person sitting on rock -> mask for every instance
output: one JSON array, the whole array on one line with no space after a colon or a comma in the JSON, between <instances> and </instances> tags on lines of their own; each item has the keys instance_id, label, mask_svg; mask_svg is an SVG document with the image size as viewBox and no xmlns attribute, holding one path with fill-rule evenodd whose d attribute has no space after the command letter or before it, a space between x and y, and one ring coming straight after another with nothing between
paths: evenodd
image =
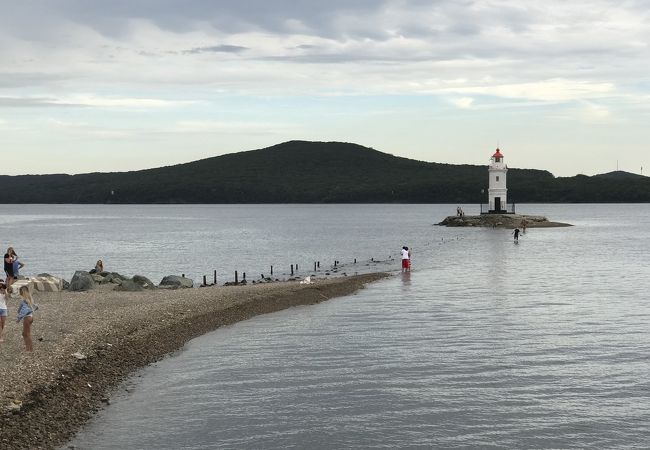
<instances>
[{"instance_id":1,"label":"person sitting on rock","mask_svg":"<svg viewBox=\"0 0 650 450\"><path fill-rule=\"evenodd\" d=\"M93 269L88 273L93 274L102 274L100 273L104 272L103 263L101 259L97 261L97 262L94 269Z\"/></svg>"}]
</instances>

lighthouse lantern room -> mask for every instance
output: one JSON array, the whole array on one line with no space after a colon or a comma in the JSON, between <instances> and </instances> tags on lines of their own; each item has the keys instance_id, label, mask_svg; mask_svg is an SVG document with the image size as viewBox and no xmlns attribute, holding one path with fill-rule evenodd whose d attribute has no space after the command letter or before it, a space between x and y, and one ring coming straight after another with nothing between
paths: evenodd
<instances>
[{"instance_id":1,"label":"lighthouse lantern room","mask_svg":"<svg viewBox=\"0 0 650 450\"><path fill-rule=\"evenodd\" d=\"M507 200L507 196L506 177L508 169L504 161L504 157L499 148L498 147L491 158L488 170L489 174L488 207L488 213L499 214L503 214L508 213Z\"/></svg>"}]
</instances>

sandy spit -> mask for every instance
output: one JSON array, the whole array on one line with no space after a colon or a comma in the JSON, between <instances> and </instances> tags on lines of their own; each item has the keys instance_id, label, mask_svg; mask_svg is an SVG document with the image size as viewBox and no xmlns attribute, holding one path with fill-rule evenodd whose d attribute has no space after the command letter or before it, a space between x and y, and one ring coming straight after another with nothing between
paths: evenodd
<instances>
[{"instance_id":1,"label":"sandy spit","mask_svg":"<svg viewBox=\"0 0 650 450\"><path fill-rule=\"evenodd\" d=\"M180 348L189 340L221 326L234 323L261 314L277 311L299 305L315 304L334 297L349 295L368 283L388 276L384 272L323 280L308 285L292 282L177 290L156 290L131 293L100 290L77 293L72 292L37 294L35 300L40 307L35 315L32 330L35 351L31 354L24 353L20 327L13 319L17 305L15 301L10 302L4 343L0 344L0 449L51 449L66 443L93 414L108 402L111 391L136 370Z\"/></svg>"}]
</instances>

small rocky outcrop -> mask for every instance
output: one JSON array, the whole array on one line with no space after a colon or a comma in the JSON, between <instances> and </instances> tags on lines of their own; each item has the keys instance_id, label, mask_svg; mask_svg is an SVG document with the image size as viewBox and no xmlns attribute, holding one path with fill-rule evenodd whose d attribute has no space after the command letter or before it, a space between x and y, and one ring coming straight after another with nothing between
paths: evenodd
<instances>
[{"instance_id":1,"label":"small rocky outcrop","mask_svg":"<svg viewBox=\"0 0 650 450\"><path fill-rule=\"evenodd\" d=\"M518 227L523 228L525 223L525 228L562 227L572 226L570 224L550 221L545 217L541 216L524 215L516 214L483 214L476 216L449 216L436 225L451 227L478 227L501 228L513 229Z\"/></svg>"},{"instance_id":2,"label":"small rocky outcrop","mask_svg":"<svg viewBox=\"0 0 650 450\"><path fill-rule=\"evenodd\" d=\"M168 275L163 278L160 283L160 287L167 288L177 289L178 288L193 288L193 280L185 277L173 275Z\"/></svg>"},{"instance_id":3,"label":"small rocky outcrop","mask_svg":"<svg viewBox=\"0 0 650 450\"><path fill-rule=\"evenodd\" d=\"M88 272L84 271L76 271L73 276L70 282L69 286L69 290L74 291L83 291L93 289L95 286L95 282L92 277Z\"/></svg>"}]
</instances>

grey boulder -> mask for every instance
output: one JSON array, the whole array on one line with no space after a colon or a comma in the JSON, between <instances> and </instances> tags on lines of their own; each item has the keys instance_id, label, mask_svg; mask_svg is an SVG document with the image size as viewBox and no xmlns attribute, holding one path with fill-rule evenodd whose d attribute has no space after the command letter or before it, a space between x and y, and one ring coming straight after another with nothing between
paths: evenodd
<instances>
[{"instance_id":1,"label":"grey boulder","mask_svg":"<svg viewBox=\"0 0 650 450\"><path fill-rule=\"evenodd\" d=\"M160 287L175 288L193 288L193 280L188 278L174 275L168 275L163 278L160 283Z\"/></svg>"},{"instance_id":2,"label":"grey boulder","mask_svg":"<svg viewBox=\"0 0 650 450\"><path fill-rule=\"evenodd\" d=\"M95 288L95 283L92 277L88 272L84 271L76 271L73 276L70 282L69 290L74 291L83 291Z\"/></svg>"},{"instance_id":3,"label":"grey boulder","mask_svg":"<svg viewBox=\"0 0 650 450\"><path fill-rule=\"evenodd\" d=\"M134 275L132 281L134 282L146 289L155 289L156 286L154 284L150 279L141 275Z\"/></svg>"},{"instance_id":4,"label":"grey boulder","mask_svg":"<svg viewBox=\"0 0 650 450\"><path fill-rule=\"evenodd\" d=\"M144 290L144 289L141 285L130 279L126 279L128 280L122 280L121 284L115 287L115 291L135 292Z\"/></svg>"}]
</instances>

